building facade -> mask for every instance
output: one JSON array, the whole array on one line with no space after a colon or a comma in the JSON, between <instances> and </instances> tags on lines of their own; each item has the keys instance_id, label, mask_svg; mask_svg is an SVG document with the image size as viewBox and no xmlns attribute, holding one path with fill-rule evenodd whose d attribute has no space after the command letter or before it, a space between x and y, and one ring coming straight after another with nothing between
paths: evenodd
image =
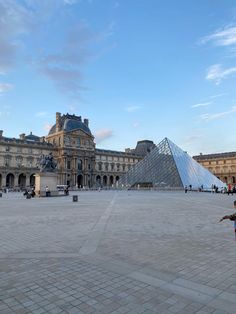
<instances>
[{"instance_id":1,"label":"building facade","mask_svg":"<svg viewBox=\"0 0 236 314\"><path fill-rule=\"evenodd\" d=\"M38 166L39 159L42 154L46 155L53 151L54 149L52 145L46 142L44 137L40 138L31 134L27 136L25 134L21 134L19 139L4 137L1 129L0 134L0 188L6 187L11 188L16 188L21 189L25 187L33 186L35 181L35 173L39 171Z\"/></svg>"},{"instance_id":2,"label":"building facade","mask_svg":"<svg viewBox=\"0 0 236 314\"><path fill-rule=\"evenodd\" d=\"M21 134L19 139L10 138L3 136L3 131L0 131L0 188L24 189L34 186L34 176L39 170L38 164L41 156L52 153L57 162L58 185L68 185L73 188L92 187L116 187L121 175L127 172L130 168L144 157L155 146L153 142L147 140L138 142L135 149L127 149L123 152L101 149L97 149L93 136L89 128L89 123L88 119L82 120L81 116L66 114L56 113L56 122L50 130L48 135L44 137L39 137L32 134L27 135Z\"/></svg>"},{"instance_id":3,"label":"building facade","mask_svg":"<svg viewBox=\"0 0 236 314\"><path fill-rule=\"evenodd\" d=\"M211 172L222 181L226 183L226 184L230 184L235 185L236 183L236 152L227 152L225 153L208 154L204 155L202 154L195 156L193 156L194 159Z\"/></svg>"}]
</instances>

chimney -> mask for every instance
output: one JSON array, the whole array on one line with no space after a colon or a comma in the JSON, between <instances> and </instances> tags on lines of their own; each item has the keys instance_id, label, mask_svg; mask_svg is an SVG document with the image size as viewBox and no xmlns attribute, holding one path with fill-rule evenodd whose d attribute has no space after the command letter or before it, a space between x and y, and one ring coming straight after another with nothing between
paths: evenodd
<instances>
[{"instance_id":1,"label":"chimney","mask_svg":"<svg viewBox=\"0 0 236 314\"><path fill-rule=\"evenodd\" d=\"M59 132L61 128L61 113L57 112L56 113L56 132Z\"/></svg>"},{"instance_id":2,"label":"chimney","mask_svg":"<svg viewBox=\"0 0 236 314\"><path fill-rule=\"evenodd\" d=\"M3 132L3 130L0 130L0 138L2 138Z\"/></svg>"},{"instance_id":3,"label":"chimney","mask_svg":"<svg viewBox=\"0 0 236 314\"><path fill-rule=\"evenodd\" d=\"M89 124L89 120L88 119L84 119L84 123L88 128Z\"/></svg>"},{"instance_id":4,"label":"chimney","mask_svg":"<svg viewBox=\"0 0 236 314\"><path fill-rule=\"evenodd\" d=\"M25 133L23 133L19 135L21 140L25 140Z\"/></svg>"}]
</instances>

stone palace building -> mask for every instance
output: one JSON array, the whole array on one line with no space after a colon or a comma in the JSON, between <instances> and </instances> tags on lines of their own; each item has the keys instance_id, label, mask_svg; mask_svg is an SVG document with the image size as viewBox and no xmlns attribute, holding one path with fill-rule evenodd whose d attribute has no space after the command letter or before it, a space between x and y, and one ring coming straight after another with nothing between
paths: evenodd
<instances>
[{"instance_id":1,"label":"stone palace building","mask_svg":"<svg viewBox=\"0 0 236 314\"><path fill-rule=\"evenodd\" d=\"M0 131L0 188L5 188L20 189L33 187L35 183L35 175L39 170L38 164L41 156L52 153L57 162L58 185L68 185L73 188L88 187L115 187L121 175L125 173L155 147L154 142L147 140L139 141L135 149L127 149L123 152L103 149L97 149L94 141L94 137L89 128L89 123L88 119L82 120L81 116L67 114L63 115L57 112L55 125L50 130L48 135L44 137L39 137L30 133L29 135L21 134L19 138L10 138L3 136L3 130Z\"/></svg>"},{"instance_id":2,"label":"stone palace building","mask_svg":"<svg viewBox=\"0 0 236 314\"><path fill-rule=\"evenodd\" d=\"M194 159L211 172L222 181L228 184L236 185L236 152L224 152L226 153L206 154L202 154L195 156L193 156Z\"/></svg>"}]
</instances>

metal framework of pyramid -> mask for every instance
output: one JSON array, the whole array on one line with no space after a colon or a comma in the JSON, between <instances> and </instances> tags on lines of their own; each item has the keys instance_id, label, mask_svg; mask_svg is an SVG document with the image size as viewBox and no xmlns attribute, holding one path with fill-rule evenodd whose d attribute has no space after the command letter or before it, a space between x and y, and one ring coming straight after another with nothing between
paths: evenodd
<instances>
[{"instance_id":1,"label":"metal framework of pyramid","mask_svg":"<svg viewBox=\"0 0 236 314\"><path fill-rule=\"evenodd\" d=\"M137 186L173 188L182 188L191 185L193 189L197 189L203 186L204 189L210 189L214 185L218 186L219 188L225 186L225 184L205 168L198 163L190 156L167 138L165 138L142 160L133 166L125 175L120 178L119 185L132 187Z\"/></svg>"}]
</instances>

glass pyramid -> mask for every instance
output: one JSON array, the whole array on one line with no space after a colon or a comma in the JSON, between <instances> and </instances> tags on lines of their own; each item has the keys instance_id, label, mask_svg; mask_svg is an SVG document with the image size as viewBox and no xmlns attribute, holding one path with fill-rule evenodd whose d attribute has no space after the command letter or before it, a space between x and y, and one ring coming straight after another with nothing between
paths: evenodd
<instances>
[{"instance_id":1,"label":"glass pyramid","mask_svg":"<svg viewBox=\"0 0 236 314\"><path fill-rule=\"evenodd\" d=\"M142 160L136 164L124 175L119 179L119 184L123 186L133 187L137 186L146 187L179 188L191 185L193 189L197 189L201 187L205 189L210 189L214 184L220 188L225 186L225 184L205 168L198 163L191 157L172 142L169 139L165 138Z\"/></svg>"}]
</instances>

